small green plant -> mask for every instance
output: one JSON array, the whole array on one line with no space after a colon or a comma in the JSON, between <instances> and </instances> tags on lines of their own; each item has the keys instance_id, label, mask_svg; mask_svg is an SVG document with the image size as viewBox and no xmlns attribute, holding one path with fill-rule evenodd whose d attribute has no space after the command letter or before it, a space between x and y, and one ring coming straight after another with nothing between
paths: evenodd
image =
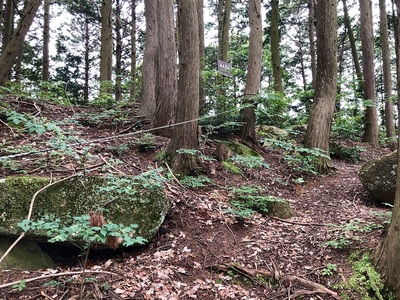
<instances>
[{"instance_id":1,"label":"small green plant","mask_svg":"<svg viewBox=\"0 0 400 300\"><path fill-rule=\"evenodd\" d=\"M384 287L383 281L380 274L375 269L368 253L363 253L357 252L350 255L350 262L352 266L354 275L345 283L339 285L339 288L343 289L343 293L341 293L341 299L348 300L356 300L360 299L367 300L394 300L395 298L394 294Z\"/></svg>"},{"instance_id":2,"label":"small green plant","mask_svg":"<svg viewBox=\"0 0 400 300\"><path fill-rule=\"evenodd\" d=\"M145 134L139 137L135 138L134 142L138 147L140 152L147 152L156 148L156 136L153 136L155 135L149 133L145 133Z\"/></svg>"},{"instance_id":3,"label":"small green plant","mask_svg":"<svg viewBox=\"0 0 400 300\"><path fill-rule=\"evenodd\" d=\"M323 150L315 148L311 149L297 146L294 142L287 141L275 139L265 138L264 143L274 148L280 149L284 154L284 158L294 169L298 171L307 172L313 174L319 174L315 168L315 161L324 158L329 160L330 158Z\"/></svg>"},{"instance_id":4,"label":"small green plant","mask_svg":"<svg viewBox=\"0 0 400 300\"><path fill-rule=\"evenodd\" d=\"M213 182L211 181L213 180L205 176L201 175L196 177L194 176L185 176L179 181L186 187L191 188L195 188L204 187Z\"/></svg>"},{"instance_id":5,"label":"small green plant","mask_svg":"<svg viewBox=\"0 0 400 300\"><path fill-rule=\"evenodd\" d=\"M332 276L337 269L337 265L335 264L328 263L324 269L322 271L322 275L325 276Z\"/></svg>"},{"instance_id":6,"label":"small green plant","mask_svg":"<svg viewBox=\"0 0 400 300\"><path fill-rule=\"evenodd\" d=\"M371 222L368 222L361 219L354 219L349 222L337 225L332 225L330 231L333 231L337 233L335 239L323 243L323 245L338 249L343 249L354 241L358 241L362 240L357 236L357 233L366 233L378 229L382 229L383 227L382 225Z\"/></svg>"},{"instance_id":7,"label":"small green plant","mask_svg":"<svg viewBox=\"0 0 400 300\"><path fill-rule=\"evenodd\" d=\"M234 162L240 166L250 169L252 169L269 168L269 164L267 164L261 156L250 156L234 155L236 156L232 156L229 160L233 162Z\"/></svg>"},{"instance_id":8,"label":"small green plant","mask_svg":"<svg viewBox=\"0 0 400 300\"><path fill-rule=\"evenodd\" d=\"M277 197L266 195L262 195L266 190L262 188L255 185L250 185L232 189L230 204L232 208L227 210L227 211L235 215L239 220L243 220L255 214L256 212L260 212L262 214L267 214L269 210L269 206L271 202L281 202L284 200Z\"/></svg>"},{"instance_id":9,"label":"small green plant","mask_svg":"<svg viewBox=\"0 0 400 300\"><path fill-rule=\"evenodd\" d=\"M12 284L12 288L16 289L21 292L22 291L26 288L26 279L21 280L20 282L13 285Z\"/></svg>"},{"instance_id":10,"label":"small green plant","mask_svg":"<svg viewBox=\"0 0 400 300\"><path fill-rule=\"evenodd\" d=\"M330 151L331 157L335 157L347 161L357 163L360 161L362 152L365 151L365 148L356 146L357 147L346 147L336 143L331 143L330 146Z\"/></svg>"}]
</instances>

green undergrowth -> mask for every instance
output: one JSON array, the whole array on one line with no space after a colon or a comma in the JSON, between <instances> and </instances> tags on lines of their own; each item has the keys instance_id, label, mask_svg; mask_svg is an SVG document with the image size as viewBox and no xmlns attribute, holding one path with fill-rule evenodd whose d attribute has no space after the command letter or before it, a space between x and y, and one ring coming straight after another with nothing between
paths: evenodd
<instances>
[{"instance_id":1,"label":"green undergrowth","mask_svg":"<svg viewBox=\"0 0 400 300\"><path fill-rule=\"evenodd\" d=\"M349 259L354 273L347 283L342 283L337 287L342 290L341 297L342 300L394 300L395 298L392 292L391 292L385 287L381 276L375 269L368 253L354 252L356 253L351 254Z\"/></svg>"}]
</instances>

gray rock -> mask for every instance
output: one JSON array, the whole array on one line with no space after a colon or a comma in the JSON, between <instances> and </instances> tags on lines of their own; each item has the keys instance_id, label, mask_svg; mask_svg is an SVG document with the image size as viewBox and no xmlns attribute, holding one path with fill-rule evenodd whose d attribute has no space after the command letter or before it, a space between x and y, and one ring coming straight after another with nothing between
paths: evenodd
<instances>
[{"instance_id":1,"label":"gray rock","mask_svg":"<svg viewBox=\"0 0 400 300\"><path fill-rule=\"evenodd\" d=\"M154 237L164 220L169 208L169 201L159 186L148 186L144 188L142 184L129 177L115 177L111 178L99 177L74 177L51 186L43 190L36 198L31 219L35 221L45 218L51 220L60 219L61 226L69 226L76 223L72 217L82 216L101 209L102 215L108 223L121 224L128 226L132 224L138 224L137 235L149 241ZM12 177L0 180L0 236L15 237L20 234L21 228L16 225L27 217L30 204L34 193L49 184L51 178L33 177L27 176L23 177ZM49 237L44 230L31 230L27 232L26 237L46 241ZM82 244L86 241L74 239L67 240ZM58 179L53 178L53 182Z\"/></svg>"},{"instance_id":2,"label":"gray rock","mask_svg":"<svg viewBox=\"0 0 400 300\"><path fill-rule=\"evenodd\" d=\"M370 194L375 202L380 203L388 203L393 204L395 199L396 179L397 157L397 152L393 152L380 158L366 163L362 166L358 175L363 185Z\"/></svg>"},{"instance_id":3,"label":"gray rock","mask_svg":"<svg viewBox=\"0 0 400 300\"><path fill-rule=\"evenodd\" d=\"M21 240L11 251L0 264L0 270L12 269L16 268L26 270L36 270L41 269L54 268L55 264L49 255L42 251L38 244L34 241L30 240ZM14 239L8 238L0 238L0 257L3 255L14 241Z\"/></svg>"}]
</instances>

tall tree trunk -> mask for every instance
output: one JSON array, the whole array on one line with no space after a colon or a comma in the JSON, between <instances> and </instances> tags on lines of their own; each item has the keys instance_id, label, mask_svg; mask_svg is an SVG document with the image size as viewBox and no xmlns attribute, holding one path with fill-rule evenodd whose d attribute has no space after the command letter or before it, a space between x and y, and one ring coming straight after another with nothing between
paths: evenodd
<instances>
[{"instance_id":1,"label":"tall tree trunk","mask_svg":"<svg viewBox=\"0 0 400 300\"><path fill-rule=\"evenodd\" d=\"M255 132L255 125L256 121L254 109L254 102L252 98L256 96L259 92L261 81L262 46L262 27L261 4L261 0L249 0L249 20L250 26L249 49L249 56L247 70L247 76L245 88L245 103L249 104L249 106L241 110L241 116L244 122L242 130L242 139L254 144L258 144Z\"/></svg>"},{"instance_id":2,"label":"tall tree trunk","mask_svg":"<svg viewBox=\"0 0 400 300\"><path fill-rule=\"evenodd\" d=\"M130 73L130 101L132 104L135 103L136 89L136 57L137 59L136 50L136 30L137 24L136 12L137 0L133 0L131 6L131 54L130 52L131 63L130 68L131 66Z\"/></svg>"},{"instance_id":3,"label":"tall tree trunk","mask_svg":"<svg viewBox=\"0 0 400 300\"><path fill-rule=\"evenodd\" d=\"M102 22L101 31L101 46L100 69L100 87L101 93L111 93L112 89L111 83L112 75L112 61L113 47L112 24L112 0L102 0L101 13Z\"/></svg>"},{"instance_id":4,"label":"tall tree trunk","mask_svg":"<svg viewBox=\"0 0 400 300\"><path fill-rule=\"evenodd\" d=\"M5 10L4 15L3 29L2 44L2 48L3 52L7 45L12 36L14 27L13 23L14 13L14 1L12 0L6 0Z\"/></svg>"},{"instance_id":5,"label":"tall tree trunk","mask_svg":"<svg viewBox=\"0 0 400 300\"><path fill-rule=\"evenodd\" d=\"M374 253L374 259L376 267L382 275L385 281L385 285L395 292L396 299L400 299L400 262L399 258L400 248L400 163L397 163L396 191L391 221L388 231ZM400 58L398 54L400 53L399 49L397 49L396 63L397 69L397 88L399 91L400 85ZM397 10L397 26L396 30L398 38L400 32L400 25L398 21L400 20L400 0L396 0ZM400 150L397 153L397 161L400 161ZM398 143L400 146L400 134L399 132ZM400 109L400 101L398 101L398 109ZM400 119L398 125L400 126Z\"/></svg>"},{"instance_id":6,"label":"tall tree trunk","mask_svg":"<svg viewBox=\"0 0 400 300\"><path fill-rule=\"evenodd\" d=\"M337 78L337 9L336 0L318 1L316 6L317 22L316 26L317 38L317 69L314 102L312 106L305 139L305 146L310 149L317 148L323 150L325 155L329 156L329 140L331 124L336 100ZM326 173L329 169L329 159L321 157L314 163L316 170L322 173Z\"/></svg>"},{"instance_id":7,"label":"tall tree trunk","mask_svg":"<svg viewBox=\"0 0 400 300\"><path fill-rule=\"evenodd\" d=\"M394 115L393 110L392 91L391 68L390 54L388 32L388 28L386 8L386 0L379 0L380 16L380 34L381 38L382 58L383 77L384 85L385 114L386 137L392 139L395 137Z\"/></svg>"},{"instance_id":8,"label":"tall tree trunk","mask_svg":"<svg viewBox=\"0 0 400 300\"><path fill-rule=\"evenodd\" d=\"M6 80L8 79L8 76L11 72L12 67L19 52L23 45L25 37L36 15L36 13L41 3L41 0L32 0L28 1L22 13L22 16L17 27L2 54L0 57L0 86L4 85Z\"/></svg>"},{"instance_id":9,"label":"tall tree trunk","mask_svg":"<svg viewBox=\"0 0 400 300\"><path fill-rule=\"evenodd\" d=\"M158 46L158 27L157 22L158 0L144 0L145 9L146 29L146 38L145 49L143 58L142 71L141 100L138 114L146 118L153 118L156 108L156 66Z\"/></svg>"},{"instance_id":10,"label":"tall tree trunk","mask_svg":"<svg viewBox=\"0 0 400 300\"><path fill-rule=\"evenodd\" d=\"M85 47L84 52L84 80L83 101L86 105L89 101L89 87L90 65L90 42L89 21L89 16L85 15L84 18L84 43Z\"/></svg>"},{"instance_id":11,"label":"tall tree trunk","mask_svg":"<svg viewBox=\"0 0 400 300\"><path fill-rule=\"evenodd\" d=\"M176 54L175 31L174 19L173 0L157 0L158 2L157 20L158 30L158 44L156 78L156 101L157 107L152 122L152 127L154 128L166 126L172 124L175 118L175 112L177 97ZM171 136L171 128L162 128L156 131L158 134L169 137Z\"/></svg>"},{"instance_id":12,"label":"tall tree trunk","mask_svg":"<svg viewBox=\"0 0 400 300\"><path fill-rule=\"evenodd\" d=\"M231 0L219 0L218 5L218 60L228 61L229 39L229 32L231 17L231 13L232 5Z\"/></svg>"},{"instance_id":13,"label":"tall tree trunk","mask_svg":"<svg viewBox=\"0 0 400 300\"><path fill-rule=\"evenodd\" d=\"M116 53L115 58L116 58L115 81L115 101L117 102L121 100L122 94L122 46L121 23L121 11L120 0L116 0L115 19L116 44Z\"/></svg>"},{"instance_id":14,"label":"tall tree trunk","mask_svg":"<svg viewBox=\"0 0 400 300\"><path fill-rule=\"evenodd\" d=\"M374 63L374 48L372 14L372 5L370 0L359 0L360 6L360 16L361 36L363 60L364 94L364 99L369 102L366 108L365 121L365 129L363 139L363 141L367 142L373 145L377 145L378 143L379 126L378 121L377 104L375 86Z\"/></svg>"},{"instance_id":15,"label":"tall tree trunk","mask_svg":"<svg viewBox=\"0 0 400 300\"><path fill-rule=\"evenodd\" d=\"M44 13L43 34L43 52L42 73L42 80L44 81L48 81L49 79L49 53L50 31L50 0L44 0Z\"/></svg>"},{"instance_id":16,"label":"tall tree trunk","mask_svg":"<svg viewBox=\"0 0 400 300\"><path fill-rule=\"evenodd\" d=\"M178 98L176 116L177 123L180 123L197 119L199 110L199 72L200 68L199 59L199 34L197 0L178 0L178 6L179 46L179 69ZM180 175L184 175L194 173L198 167L198 160L196 155L185 153L179 153L175 150L184 149L198 149L198 121L194 121L173 127L172 138L167 151L172 157L172 165L174 172Z\"/></svg>"},{"instance_id":17,"label":"tall tree trunk","mask_svg":"<svg viewBox=\"0 0 400 300\"><path fill-rule=\"evenodd\" d=\"M310 50L311 63L312 81L312 85L313 89L315 89L316 79L316 62L315 43L315 39L314 12L314 1L316 0L308 0L309 16L309 22L308 20L309 30Z\"/></svg>"},{"instance_id":18,"label":"tall tree trunk","mask_svg":"<svg viewBox=\"0 0 400 300\"><path fill-rule=\"evenodd\" d=\"M199 80L199 114L202 115L206 113L206 109L205 106L206 102L205 87L205 82L203 73L205 69L205 47L204 24L204 0L197 0L197 13L198 17L199 47L200 75Z\"/></svg>"},{"instance_id":19,"label":"tall tree trunk","mask_svg":"<svg viewBox=\"0 0 400 300\"><path fill-rule=\"evenodd\" d=\"M358 50L356 46L356 43L349 15L347 6L347 2L346 0L342 0L343 5L344 19L344 23L347 30L348 35L351 49L352 56L358 82L359 91L362 91L362 81L363 83L362 73L359 60L358 54Z\"/></svg>"},{"instance_id":20,"label":"tall tree trunk","mask_svg":"<svg viewBox=\"0 0 400 300\"><path fill-rule=\"evenodd\" d=\"M279 33L279 0L271 0L271 62L273 71L274 85L274 91L278 92L283 94L284 90L283 91L282 74L280 60L280 55L279 44L280 40Z\"/></svg>"}]
</instances>

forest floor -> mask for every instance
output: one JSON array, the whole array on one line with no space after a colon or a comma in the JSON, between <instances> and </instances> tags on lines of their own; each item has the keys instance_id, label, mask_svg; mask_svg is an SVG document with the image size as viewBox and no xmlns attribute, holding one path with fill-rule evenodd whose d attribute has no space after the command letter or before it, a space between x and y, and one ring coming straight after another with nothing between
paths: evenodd
<instances>
[{"instance_id":1,"label":"forest floor","mask_svg":"<svg viewBox=\"0 0 400 300\"><path fill-rule=\"evenodd\" d=\"M208 170L205 175L213 181L200 188L184 188L175 180L166 182L165 191L171 201L171 209L157 236L146 247L102 252L94 251L87 264L86 275L91 278L84 286L84 299L339 299L342 291L337 284L348 281L353 272L349 259L350 254L359 250L368 252L376 247L382 235L382 229L353 231L344 231L342 225L358 221L370 228L386 223L388 209L375 206L359 181L357 173L363 163L391 151L385 148L373 148L365 144L346 142L366 148L359 164L333 159L334 171L327 175L309 175L293 170L283 158L280 151L266 148L261 154L270 167L258 169L244 169L242 175L235 175L225 170L218 161L205 162ZM157 160L157 154L166 147L168 139L157 138L155 147L146 152L141 152L140 147L130 144L138 127L129 117L121 120L116 112L103 113L100 109L88 107L63 107L42 101L34 102L11 97L6 104L17 111L47 118L46 123L56 122L67 136L71 134L85 140L111 139L97 141L86 158L85 168L99 174L103 171L97 167L114 164L107 172L120 172L136 176L150 167L165 166L161 160ZM0 285L27 278L44 276L27 284L21 291L11 287L0 288L0 299L79 299L80 276L71 273L82 270L80 257L57 260L57 269L36 271L20 270L0 270ZM288 199L296 215L286 220L257 214L243 221L228 212L231 187L257 185L267 189L269 194ZM15 158L19 165L0 166L0 178L18 174L21 170L30 175L67 177L81 168L82 158L60 154L51 156L46 151ZM47 141L55 134L50 131L39 134L24 133L6 124L6 117L0 112L0 157L18 149L28 152L49 147ZM201 152L210 156L217 145L211 140L201 140ZM342 237L352 241L341 249L328 246L326 242L339 241ZM76 153L84 153L83 146L75 146ZM295 178L302 178L305 182L294 183ZM119 138L114 137L122 133L127 134Z\"/></svg>"}]
</instances>

